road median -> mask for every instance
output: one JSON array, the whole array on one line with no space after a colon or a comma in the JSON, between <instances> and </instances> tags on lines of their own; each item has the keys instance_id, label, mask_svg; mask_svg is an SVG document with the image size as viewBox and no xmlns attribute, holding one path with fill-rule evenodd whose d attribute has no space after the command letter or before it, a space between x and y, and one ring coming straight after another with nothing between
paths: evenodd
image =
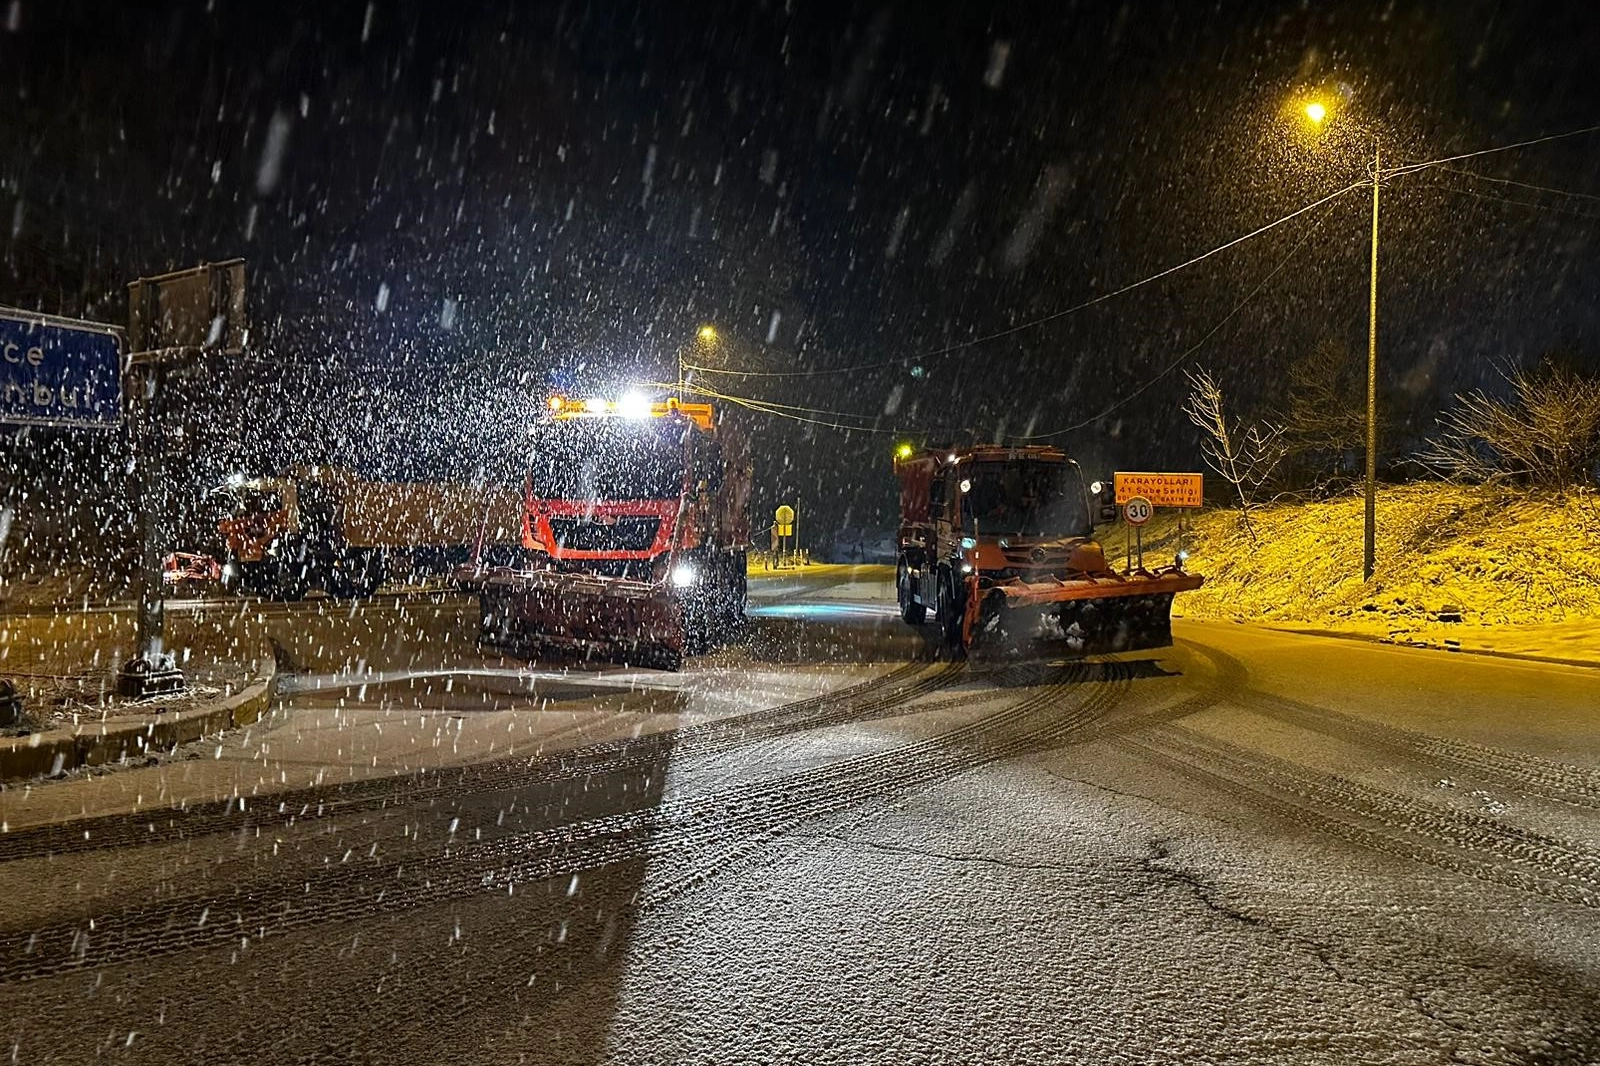
<instances>
[{"instance_id":1,"label":"road median","mask_svg":"<svg viewBox=\"0 0 1600 1066\"><path fill-rule=\"evenodd\" d=\"M168 752L183 744L251 724L261 718L271 704L278 673L273 647L265 644L249 670L248 679L239 687L225 686L221 694L206 700L203 705L136 717L116 718L0 739L0 781L8 782L60 775L78 768L138 762Z\"/></svg>"}]
</instances>

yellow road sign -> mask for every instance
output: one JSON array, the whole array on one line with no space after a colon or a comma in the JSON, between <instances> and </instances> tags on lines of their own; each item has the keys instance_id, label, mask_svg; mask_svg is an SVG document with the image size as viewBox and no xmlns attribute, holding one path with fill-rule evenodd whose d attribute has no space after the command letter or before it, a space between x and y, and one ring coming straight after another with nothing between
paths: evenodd
<instances>
[{"instance_id":1,"label":"yellow road sign","mask_svg":"<svg viewBox=\"0 0 1600 1066\"><path fill-rule=\"evenodd\" d=\"M794 522L795 514L794 508L788 505L781 505L776 509L775 518L775 523L780 526L790 525Z\"/></svg>"},{"instance_id":2,"label":"yellow road sign","mask_svg":"<svg viewBox=\"0 0 1600 1066\"><path fill-rule=\"evenodd\" d=\"M789 537L793 535L793 528L792 524L780 524L776 526L777 535L781 537Z\"/></svg>"},{"instance_id":3,"label":"yellow road sign","mask_svg":"<svg viewBox=\"0 0 1600 1066\"><path fill-rule=\"evenodd\" d=\"M1196 473L1118 472L1114 474L1115 490L1115 502L1120 505L1142 496L1154 507L1197 508L1203 506L1203 474Z\"/></svg>"}]
</instances>

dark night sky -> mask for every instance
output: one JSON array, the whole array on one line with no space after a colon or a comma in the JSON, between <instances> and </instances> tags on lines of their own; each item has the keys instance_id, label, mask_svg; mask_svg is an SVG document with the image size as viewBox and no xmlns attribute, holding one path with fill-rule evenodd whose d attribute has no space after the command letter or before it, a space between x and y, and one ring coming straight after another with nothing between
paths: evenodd
<instances>
[{"instance_id":1,"label":"dark night sky","mask_svg":"<svg viewBox=\"0 0 1600 1066\"><path fill-rule=\"evenodd\" d=\"M1590 5L1507 2L1010 4L738 2L640 3L52 3L0 0L0 303L120 321L126 279L204 258L247 257L260 345L242 364L218 368L265 429L215 428L212 466L314 453L396 471L417 455L465 463L555 377L595 386L666 371L676 347L707 319L724 329L728 364L772 373L908 359L877 371L803 378L718 379L729 391L874 418L883 430L1046 431L1089 419L1168 367L1277 269L1197 353L1114 415L1063 438L1090 467L1197 466L1193 435L1178 413L1185 366L1209 365L1246 405L1273 401L1284 365L1322 340L1364 347L1368 198L1360 191L1173 277L1042 326L920 363L910 357L1078 304L1247 232L1365 175L1372 134L1396 161L1427 159L1600 123L1593 77L1600 21ZM1495 359L1599 351L1600 134L1465 162L1475 176L1435 171L1393 179L1385 195L1382 327L1385 391L1402 450L1456 390L1491 381ZM763 483L829 500L829 522L884 520L888 440L786 422L761 425ZM1281 109L1298 89L1337 86L1349 95L1337 134L1314 146L1286 126Z\"/></svg>"}]
</instances>

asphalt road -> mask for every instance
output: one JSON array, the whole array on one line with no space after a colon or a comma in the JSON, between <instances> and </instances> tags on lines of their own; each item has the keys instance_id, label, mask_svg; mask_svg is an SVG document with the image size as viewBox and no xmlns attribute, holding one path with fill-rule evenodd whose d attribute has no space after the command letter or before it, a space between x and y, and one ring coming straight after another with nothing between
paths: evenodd
<instances>
[{"instance_id":1,"label":"asphalt road","mask_svg":"<svg viewBox=\"0 0 1600 1066\"><path fill-rule=\"evenodd\" d=\"M483 658L465 635L472 606L449 598L191 612L194 639L281 639L296 670L278 711L262 728L158 765L0 794L8 831L0 836L0 1030L17 1062L822 1063L1600 1063L1600 672L1181 622L1174 649L1074 663L943 663L894 617L878 572L766 578L748 639L675 675Z\"/></svg>"}]
</instances>

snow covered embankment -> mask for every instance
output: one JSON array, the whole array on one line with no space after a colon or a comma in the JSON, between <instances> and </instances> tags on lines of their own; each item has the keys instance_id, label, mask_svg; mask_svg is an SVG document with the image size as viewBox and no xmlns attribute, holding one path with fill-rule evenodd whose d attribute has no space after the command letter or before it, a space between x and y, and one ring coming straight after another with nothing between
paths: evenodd
<instances>
[{"instance_id":1,"label":"snow covered embankment","mask_svg":"<svg viewBox=\"0 0 1600 1066\"><path fill-rule=\"evenodd\" d=\"M1458 641L1464 648L1600 661L1600 496L1576 493L1563 500L1504 490L1432 483L1382 487L1377 503L1377 571L1370 585L1361 580L1363 502L1359 493L1319 502L1283 504L1251 511L1254 544L1235 510L1209 510L1191 516L1187 541L1191 569L1207 576L1206 587L1178 597L1177 616L1344 631L1431 644ZM1161 511L1145 531L1146 554L1155 562L1168 562L1177 548L1177 513ZM1127 528L1119 524L1100 530L1109 554L1121 560Z\"/></svg>"}]
</instances>

